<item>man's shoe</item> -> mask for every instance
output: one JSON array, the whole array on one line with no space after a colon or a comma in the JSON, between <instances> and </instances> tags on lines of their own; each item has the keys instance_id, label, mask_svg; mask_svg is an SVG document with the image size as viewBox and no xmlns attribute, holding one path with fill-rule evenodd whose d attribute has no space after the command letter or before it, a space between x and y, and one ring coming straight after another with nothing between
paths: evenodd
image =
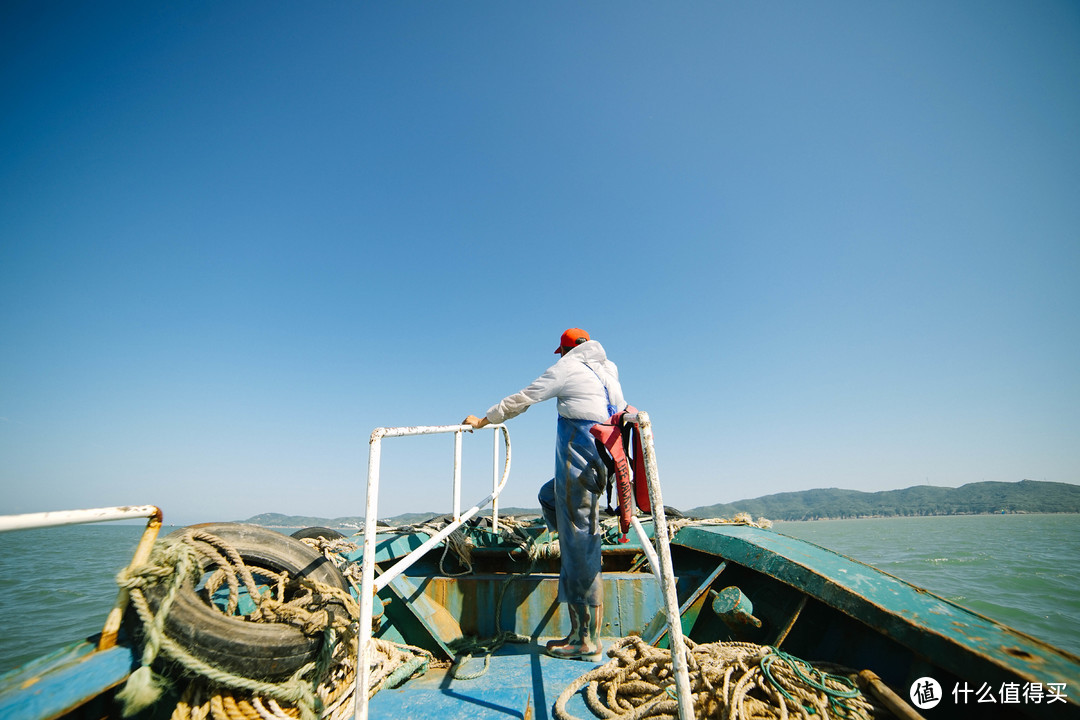
<instances>
[{"instance_id":1,"label":"man's shoe","mask_svg":"<svg viewBox=\"0 0 1080 720\"><path fill-rule=\"evenodd\" d=\"M599 662L602 658L602 653L603 649L602 644L598 643L596 645L582 644L565 644L548 647L546 651L549 656L562 659L575 659Z\"/></svg>"},{"instance_id":2,"label":"man's shoe","mask_svg":"<svg viewBox=\"0 0 1080 720\"><path fill-rule=\"evenodd\" d=\"M599 661L602 656L602 645L599 639L600 618L602 614L602 606L567 604L571 622L570 634L564 639L548 641L545 650L550 656L566 659L581 659Z\"/></svg>"},{"instance_id":3,"label":"man's shoe","mask_svg":"<svg viewBox=\"0 0 1080 720\"><path fill-rule=\"evenodd\" d=\"M580 636L581 632L580 625L580 619L575 605L567 604L568 613L571 625L570 630L567 636L561 639L557 639L549 640L545 646L545 650L549 653L557 647L567 646L573 643L574 639Z\"/></svg>"}]
</instances>

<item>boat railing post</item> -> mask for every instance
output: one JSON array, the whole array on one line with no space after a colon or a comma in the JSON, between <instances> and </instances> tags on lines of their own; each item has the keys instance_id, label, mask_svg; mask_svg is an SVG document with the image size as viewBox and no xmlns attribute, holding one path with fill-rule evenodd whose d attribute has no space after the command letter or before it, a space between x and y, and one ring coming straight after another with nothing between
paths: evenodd
<instances>
[{"instance_id":1,"label":"boat railing post","mask_svg":"<svg viewBox=\"0 0 1080 720\"><path fill-rule=\"evenodd\" d=\"M499 478L498 467L498 460L499 438L497 433L493 432L492 479L493 496L492 507L492 532L497 535L499 530L498 519L499 506L498 493Z\"/></svg>"},{"instance_id":2,"label":"boat railing post","mask_svg":"<svg viewBox=\"0 0 1080 720\"><path fill-rule=\"evenodd\" d=\"M461 486L461 465L462 443L462 431L458 430L454 434L455 443L454 448L453 489L453 517L455 521L460 520L461 516L460 508Z\"/></svg>"},{"instance_id":3,"label":"boat railing post","mask_svg":"<svg viewBox=\"0 0 1080 720\"><path fill-rule=\"evenodd\" d=\"M687 656L682 629L665 514L660 486L651 425L647 412L638 412L636 421L641 435L647 482L654 521L654 541L658 552L660 567L654 572L660 577L669 629L669 639L680 720L694 720ZM644 533L637 524L639 534ZM642 538L643 547L648 543Z\"/></svg>"},{"instance_id":4,"label":"boat railing post","mask_svg":"<svg viewBox=\"0 0 1080 720\"><path fill-rule=\"evenodd\" d=\"M355 720L366 720L368 713L368 696L370 688L370 673L373 606L375 597L374 580L379 473L381 457L381 440L385 429L379 428L372 432L370 439L363 553L362 558L362 574L357 639L357 670L354 696Z\"/></svg>"},{"instance_id":5,"label":"boat railing post","mask_svg":"<svg viewBox=\"0 0 1080 720\"><path fill-rule=\"evenodd\" d=\"M130 601L130 590L124 586L119 592L115 603L106 620L97 646L97 650L106 650L116 645L124 614ZM148 560L163 523L163 516L161 511L155 507L156 512L151 515L133 555L130 566L134 567L145 564Z\"/></svg>"},{"instance_id":6,"label":"boat railing post","mask_svg":"<svg viewBox=\"0 0 1080 720\"><path fill-rule=\"evenodd\" d=\"M493 479L494 485L492 493L464 513L460 507L461 457L462 432L472 432L471 427L465 425L376 428L370 435L366 504L364 520L364 541L362 557L362 575L359 602L360 606L357 635L357 662L354 695L354 720L368 720L368 696L371 690L369 674L371 665L374 602L379 602L377 592L482 509L490 502L497 503L497 499L508 480L511 456L509 433L504 424L489 425L496 434ZM374 576L377 538L378 494L381 457L381 442L383 438L434 434L455 433L453 509L454 520L419 546L381 573L377 582ZM501 430L504 439L505 455L501 478L497 469L498 451L497 433Z\"/></svg>"},{"instance_id":7,"label":"boat railing post","mask_svg":"<svg viewBox=\"0 0 1080 720\"><path fill-rule=\"evenodd\" d=\"M658 585L662 588L664 583L662 575L660 562L656 552L648 535L637 516L631 516L631 525L635 530L648 564Z\"/></svg>"}]
</instances>

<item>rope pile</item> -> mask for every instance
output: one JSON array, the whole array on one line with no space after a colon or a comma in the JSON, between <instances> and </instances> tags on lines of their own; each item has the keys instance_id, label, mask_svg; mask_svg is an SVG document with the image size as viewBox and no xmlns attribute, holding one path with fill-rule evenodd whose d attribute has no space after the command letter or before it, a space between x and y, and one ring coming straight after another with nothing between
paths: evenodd
<instances>
[{"instance_id":1,"label":"rope pile","mask_svg":"<svg viewBox=\"0 0 1080 720\"><path fill-rule=\"evenodd\" d=\"M343 720L353 715L352 699L355 683L355 649L350 646L347 652L340 653L316 689L315 700L312 704L283 702L267 693L235 688L219 682L220 678L199 677L187 684L169 720L290 720L317 717L326 720ZM340 642L336 648L341 649L346 646Z\"/></svg>"},{"instance_id":2,"label":"rope pile","mask_svg":"<svg viewBox=\"0 0 1080 720\"><path fill-rule=\"evenodd\" d=\"M360 549L358 545L345 538L329 538L321 536L309 538L303 538L299 540L321 554L335 565L358 596L360 595L360 587L362 580L362 564L348 561L346 554L355 552Z\"/></svg>"},{"instance_id":3,"label":"rope pile","mask_svg":"<svg viewBox=\"0 0 1080 720\"><path fill-rule=\"evenodd\" d=\"M123 716L129 717L157 702L165 691L173 687L174 679L160 674L151 667L160 656L171 663L186 680L170 720L340 720L353 715L356 659L355 624L359 614L358 604L349 593L317 581L257 568L261 587L237 550L218 537L192 528L181 536L158 542L145 565L126 567L117 577L118 584L127 589L142 626L141 667L134 671L116 698L123 703ZM206 594L213 595L220 587L229 587L224 615L235 615L241 601L241 587L255 607L245 618L253 622L287 623L301 628L306 635L324 636L319 655L281 683L234 674L198 658L165 632L165 620L185 581L198 582L202 574L200 558L217 569L205 579ZM383 687L394 687L435 659L427 651L375 639L372 669L372 694ZM151 589L161 593L156 613L146 595ZM331 604L345 608L345 614L328 610Z\"/></svg>"},{"instance_id":4,"label":"rope pile","mask_svg":"<svg viewBox=\"0 0 1080 720\"><path fill-rule=\"evenodd\" d=\"M825 672L772 647L739 642L722 642L698 645L687 640L693 706L695 717L712 717L730 720L759 720L843 718L850 720L869 720L887 715L884 710L867 699L849 677ZM610 662L587 673L565 689L556 702L555 715L560 720L579 720L565 710L568 700L584 687L586 705L598 717L611 720L674 719L679 716L670 651L650 646L638 637L632 636L617 641L609 651ZM834 673L851 672L828 665Z\"/></svg>"},{"instance_id":5,"label":"rope pile","mask_svg":"<svg viewBox=\"0 0 1080 720\"><path fill-rule=\"evenodd\" d=\"M443 576L456 577L472 573L471 551L475 545L468 533L472 528L470 524L465 524L453 531L442 543L444 547L439 566ZM451 516L439 516L418 523L397 525L379 525L377 532L391 534L406 534L425 533L433 537L452 521ZM444 565L448 554L452 554L463 570L455 573L448 571ZM358 546L346 540L337 540L332 542L350 546L349 550L356 550ZM357 534L362 536L365 532L362 527ZM481 518L476 518L469 523L477 522ZM507 522L504 517L500 522Z\"/></svg>"},{"instance_id":6,"label":"rope pile","mask_svg":"<svg viewBox=\"0 0 1080 720\"><path fill-rule=\"evenodd\" d=\"M772 521L765 518L759 518L756 522L749 513L739 512L732 519L718 518L693 518L681 517L667 518L669 539L673 538L678 531L687 526L728 525L740 525L768 529L772 527Z\"/></svg>"},{"instance_id":7,"label":"rope pile","mask_svg":"<svg viewBox=\"0 0 1080 720\"><path fill-rule=\"evenodd\" d=\"M531 515L513 516L499 516L498 544L512 545L528 553L530 560L560 558L559 541L541 532L539 536L528 531L544 524L540 517ZM471 552L476 545L474 535L490 530L483 527L489 518L476 516L456 530L444 542L444 548L440 563L440 570L444 575L453 577L472 573ZM772 521L765 518L754 519L749 513L741 512L730 518L687 518L674 508L666 507L669 539L684 527L696 525L742 525L766 529L772 528ZM402 534L423 532L431 536L439 532L451 521L451 517L444 515L413 524L379 525L379 533ZM601 518L601 537L603 545L618 545L620 536L618 516ZM452 574L443 567L448 554L452 555L464 570ZM345 550L356 550L357 546L345 540L335 540L328 543L344 543ZM641 517L650 518L649 514L636 513ZM363 535L362 527L358 534Z\"/></svg>"}]
</instances>

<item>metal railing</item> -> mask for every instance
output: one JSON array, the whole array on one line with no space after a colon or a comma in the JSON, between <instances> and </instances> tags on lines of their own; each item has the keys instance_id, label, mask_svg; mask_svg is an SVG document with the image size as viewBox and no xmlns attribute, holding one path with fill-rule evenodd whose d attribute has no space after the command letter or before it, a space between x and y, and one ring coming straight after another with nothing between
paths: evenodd
<instances>
[{"instance_id":1,"label":"metal railing","mask_svg":"<svg viewBox=\"0 0 1080 720\"><path fill-rule=\"evenodd\" d=\"M497 532L498 495L508 478L510 459L509 435L504 425L491 426L502 430L506 445L505 470L500 484L497 480L498 439L496 435L493 456L493 493L464 514L459 513L461 432L469 431L469 426L452 426L397 428L379 428L372 433L369 457L368 496L365 526L358 661L355 720L368 720L368 704L372 609L375 593L471 517L490 501L494 502L493 524ZM455 432L454 522L375 579L374 575L375 535L380 448L382 437ZM654 524L654 538L650 539L637 517L632 517L632 525L662 591L669 630L669 640L680 720L694 720L687 653L682 628L668 534L668 529L660 485L652 429L648 414L644 411L624 416L624 424L636 424L641 435L647 483Z\"/></svg>"},{"instance_id":2,"label":"metal railing","mask_svg":"<svg viewBox=\"0 0 1080 720\"><path fill-rule=\"evenodd\" d=\"M371 648L373 607L376 593L437 545L489 503L493 504L492 519L493 531L498 532L498 498L508 479L511 457L509 433L503 424L485 426L493 429L492 493L463 513L460 508L461 486L461 454L463 433L474 431L469 425L421 426L375 429L370 436L367 491L360 599L360 617L358 633L358 653L355 697L355 720L366 720L368 715L368 696L370 685ZM381 574L378 579L374 578L376 545L379 478L381 459L381 442L383 438L438 434L454 433L453 508L453 521ZM499 440L498 431L502 432L505 450L504 464L501 478L498 470Z\"/></svg>"},{"instance_id":3,"label":"metal railing","mask_svg":"<svg viewBox=\"0 0 1080 720\"><path fill-rule=\"evenodd\" d=\"M148 522L133 555L132 565L146 563L161 527L163 519L161 510L154 505L138 506L121 506L104 508L9 515L0 517L0 532L27 529L93 523L129 519L148 518ZM127 588L122 588L102 630L97 649L104 650L115 646L124 612L129 602L129 594Z\"/></svg>"}]
</instances>

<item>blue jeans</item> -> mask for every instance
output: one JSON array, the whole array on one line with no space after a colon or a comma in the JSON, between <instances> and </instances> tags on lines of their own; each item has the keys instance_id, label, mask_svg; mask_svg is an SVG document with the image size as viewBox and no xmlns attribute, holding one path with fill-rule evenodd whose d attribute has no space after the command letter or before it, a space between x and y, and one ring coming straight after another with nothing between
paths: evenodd
<instances>
[{"instance_id":1,"label":"blue jeans","mask_svg":"<svg viewBox=\"0 0 1080 720\"><path fill-rule=\"evenodd\" d=\"M558 422L555 477L542 486L538 497L548 529L558 532L561 556L558 602L599 606L603 600L603 587L601 577L601 537L599 533L599 499L608 482L608 471L598 452L594 438L589 432L593 421L567 419L560 416Z\"/></svg>"}]
</instances>

